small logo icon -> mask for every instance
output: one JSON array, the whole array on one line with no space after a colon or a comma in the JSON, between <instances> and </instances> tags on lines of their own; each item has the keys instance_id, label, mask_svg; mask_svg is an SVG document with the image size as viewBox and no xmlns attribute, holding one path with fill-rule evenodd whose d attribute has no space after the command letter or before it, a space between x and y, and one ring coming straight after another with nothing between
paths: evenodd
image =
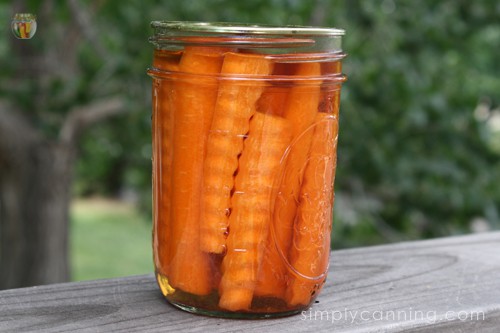
<instances>
[{"instance_id":1,"label":"small logo icon","mask_svg":"<svg viewBox=\"0 0 500 333\"><path fill-rule=\"evenodd\" d=\"M13 18L11 25L12 31L15 37L19 39L31 39L35 33L37 28L36 17L34 14L26 13L16 13Z\"/></svg>"}]
</instances>

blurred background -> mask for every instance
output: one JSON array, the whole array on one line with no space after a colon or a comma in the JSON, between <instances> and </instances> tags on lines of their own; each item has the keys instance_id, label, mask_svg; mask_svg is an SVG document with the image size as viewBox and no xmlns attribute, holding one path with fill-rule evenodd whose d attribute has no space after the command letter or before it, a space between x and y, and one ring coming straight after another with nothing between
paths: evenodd
<instances>
[{"instance_id":1,"label":"blurred background","mask_svg":"<svg viewBox=\"0 0 500 333\"><path fill-rule=\"evenodd\" d=\"M137 1L99 0L0 1L0 289L72 280L103 278L152 272L151 240L151 80L145 73L152 60L150 20L229 21L274 24L296 24L345 28L344 50L348 53L343 68L349 79L342 89L341 116L333 241L334 249L487 231L500 229L500 67L498 47L500 40L500 3L495 0L470 1L462 0L422 1L285 0ZM9 27L14 13L33 12L37 17L38 30L31 40L17 40Z\"/></svg>"}]
</instances>

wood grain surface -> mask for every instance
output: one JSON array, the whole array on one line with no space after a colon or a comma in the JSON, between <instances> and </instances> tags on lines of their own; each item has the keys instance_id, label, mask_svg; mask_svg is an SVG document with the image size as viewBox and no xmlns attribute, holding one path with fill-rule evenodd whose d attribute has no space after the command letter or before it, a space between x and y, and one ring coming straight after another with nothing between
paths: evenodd
<instances>
[{"instance_id":1,"label":"wood grain surface","mask_svg":"<svg viewBox=\"0 0 500 333\"><path fill-rule=\"evenodd\" d=\"M148 275L7 290L0 292L0 332L284 332L500 332L500 231L481 234L336 251L332 252L329 277L325 288L311 309L300 314L286 318L259 320L240 320L203 317L183 312L172 307L162 298L152 275Z\"/></svg>"}]
</instances>

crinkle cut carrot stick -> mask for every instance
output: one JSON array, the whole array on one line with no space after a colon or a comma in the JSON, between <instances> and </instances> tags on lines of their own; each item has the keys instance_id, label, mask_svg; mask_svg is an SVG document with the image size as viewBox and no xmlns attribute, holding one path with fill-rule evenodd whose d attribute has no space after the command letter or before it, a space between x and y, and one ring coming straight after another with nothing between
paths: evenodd
<instances>
[{"instance_id":1,"label":"crinkle cut carrot stick","mask_svg":"<svg viewBox=\"0 0 500 333\"><path fill-rule=\"evenodd\" d=\"M259 81L249 82L241 82L237 80L222 78L219 84L219 88L214 115L207 143L206 156L204 168L204 179L202 209L202 215L203 219L200 231L202 251L213 253L224 253L225 247L226 235L230 210L230 195L234 185L234 174L238 166L238 156L243 148L243 140L249 129L249 120L256 111L256 103L262 92L265 83ZM224 62L221 71L222 75L269 75L272 70L272 62L262 55L227 53L224 58Z\"/></svg>"},{"instance_id":2,"label":"crinkle cut carrot stick","mask_svg":"<svg viewBox=\"0 0 500 333\"><path fill-rule=\"evenodd\" d=\"M285 119L289 120L292 127L292 146L288 153L284 174L279 190L274 210L273 232L270 233L270 238L267 242L265 259L262 268L255 293L260 296L283 298L288 278L287 269L285 261L291 243L293 227L304 168L306 164L307 156L313 133L310 127L313 123L317 115L320 98L321 80L311 80L311 78L319 77L321 73L320 63L301 63L293 65L297 67L294 76L295 85L291 88L287 98L285 110L283 115ZM300 76L309 77L306 83L300 83Z\"/></svg>"},{"instance_id":3,"label":"crinkle cut carrot stick","mask_svg":"<svg viewBox=\"0 0 500 333\"><path fill-rule=\"evenodd\" d=\"M232 210L229 220L230 228L227 244L227 252L222 263L222 278L219 287L220 298L219 307L232 311L246 310L250 308L260 265L263 256L265 243L268 235L271 215L272 196L276 194L276 180L280 171L280 162L290 141L289 125L283 118L256 113L250 122L250 128L239 162L239 170L235 180L235 190L231 200Z\"/></svg>"},{"instance_id":4,"label":"crinkle cut carrot stick","mask_svg":"<svg viewBox=\"0 0 500 333\"><path fill-rule=\"evenodd\" d=\"M300 194L300 200L297 212L297 222L294 229L293 239L289 254L291 266L297 271L286 291L286 300L289 305L294 306L299 304L306 305L311 301L311 297L319 292L325 280L327 271L330 251L330 240L334 194L333 188L335 176L336 162L336 149L338 133L338 119L335 115L319 113L317 119L309 154L308 163L304 173L304 179Z\"/></svg>"},{"instance_id":5,"label":"crinkle cut carrot stick","mask_svg":"<svg viewBox=\"0 0 500 333\"><path fill-rule=\"evenodd\" d=\"M174 288L198 295L207 295L212 289L210 259L207 254L201 251L199 247L200 215L200 208L202 185L203 166L205 146L217 96L217 78L213 76L204 76L195 74L220 74L224 54L219 50L208 53L207 49L199 49L195 47L186 47L179 65L179 72L184 73L194 73L194 75L184 74L174 81L175 104L173 145L174 149L172 176L172 235L168 238L171 242L171 262L169 270L169 282Z\"/></svg>"},{"instance_id":6,"label":"crinkle cut carrot stick","mask_svg":"<svg viewBox=\"0 0 500 333\"><path fill-rule=\"evenodd\" d=\"M155 210L153 213L154 221L153 225L155 238L153 240L155 266L161 275L167 276L170 257L170 247L169 241L171 230L170 212L171 194L171 170L173 146L173 95L169 93L173 85L170 79L153 78L153 107L152 124L153 146L153 178L154 204ZM153 61L153 67L157 68L164 71L178 71L179 61L181 56L181 52L170 52L159 50L155 50Z\"/></svg>"}]
</instances>

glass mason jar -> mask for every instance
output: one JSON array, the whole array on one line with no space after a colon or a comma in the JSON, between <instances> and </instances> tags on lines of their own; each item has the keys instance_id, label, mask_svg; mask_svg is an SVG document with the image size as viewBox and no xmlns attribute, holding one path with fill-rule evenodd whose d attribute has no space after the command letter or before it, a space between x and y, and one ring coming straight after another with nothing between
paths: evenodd
<instances>
[{"instance_id":1,"label":"glass mason jar","mask_svg":"<svg viewBox=\"0 0 500 333\"><path fill-rule=\"evenodd\" d=\"M314 300L325 282L329 260L337 142L340 88L345 79L341 72L341 61L345 55L340 47L344 30L295 26L272 26L220 23L182 22L151 22L155 34L149 39L155 46L152 68L147 72L153 79L153 105L152 126L153 148L153 247L156 278L162 293L171 304L187 311L215 316L238 318L260 318L290 315L306 309Z\"/></svg>"}]
</instances>

